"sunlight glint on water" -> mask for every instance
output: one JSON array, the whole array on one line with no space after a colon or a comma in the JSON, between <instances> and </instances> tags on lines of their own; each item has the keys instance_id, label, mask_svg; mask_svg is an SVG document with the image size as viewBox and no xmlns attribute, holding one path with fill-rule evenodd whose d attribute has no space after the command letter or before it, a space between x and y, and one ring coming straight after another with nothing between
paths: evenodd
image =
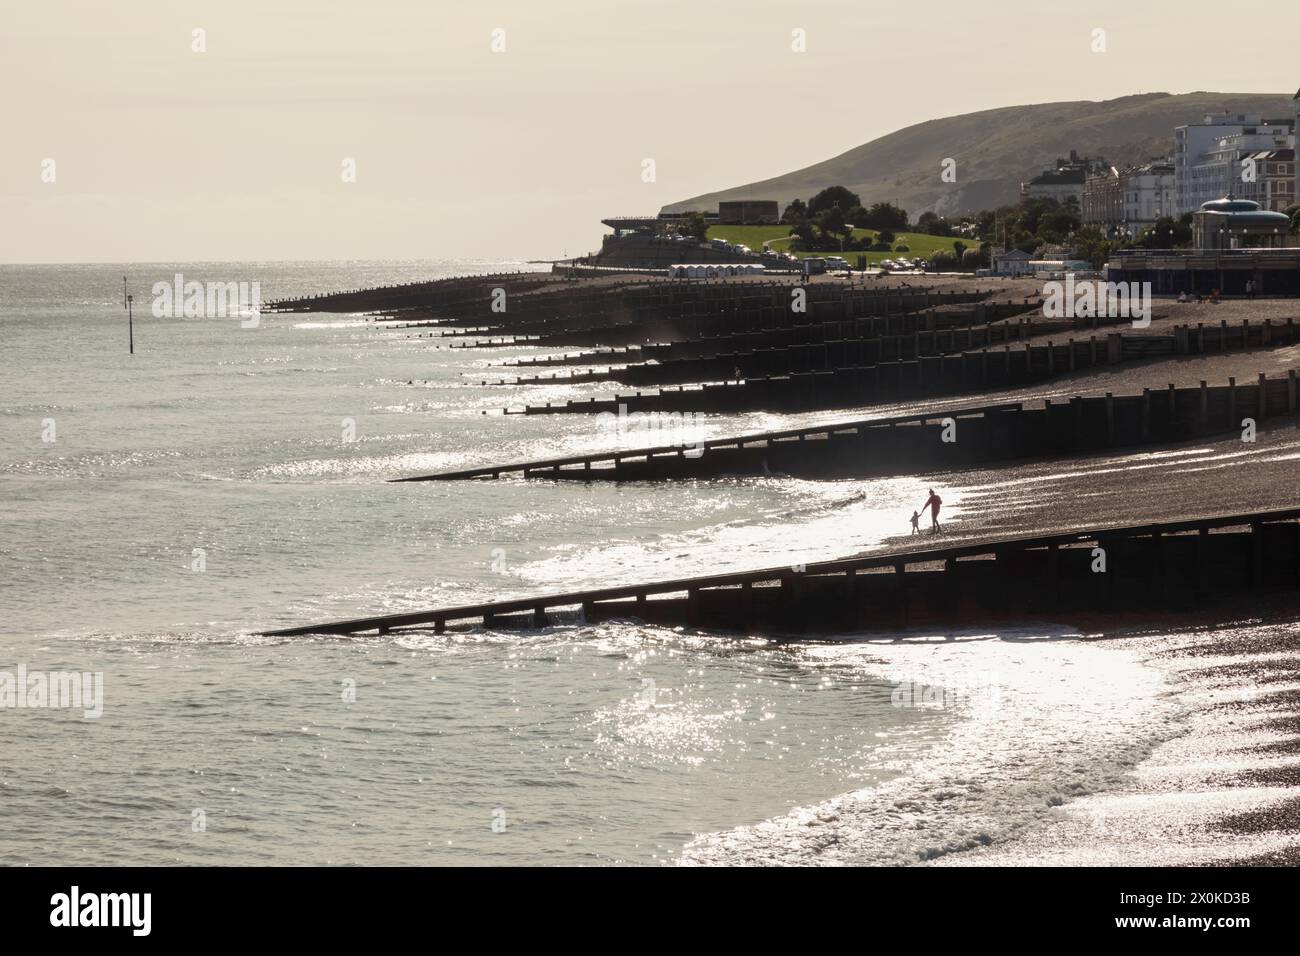
<instances>
[{"instance_id":1,"label":"sunlight glint on water","mask_svg":"<svg viewBox=\"0 0 1300 956\"><path fill-rule=\"evenodd\" d=\"M586 416L483 416L521 398L513 389L479 384L491 353L457 352L347 316L267 316L255 331L231 322L136 318L136 356L126 356L120 266L0 268L5 390L0 405L0 666L105 672L105 715L92 721L62 710L0 712L0 862L439 863L666 862L688 855L732 861L808 859L809 845L739 829L801 813L841 793L879 787L889 802L867 811L845 844L863 859L897 863L1013 837L1036 822L1046 799L1065 799L1120 775L1164 718L1150 709L1122 724L1136 745L1115 749L1115 695L1154 693L1158 683L1131 653L1053 641L1051 649L978 635L942 646L772 644L616 623L516 634L481 632L276 642L249 636L261 626L704 572L778 566L853 553L906 530L906 515L925 495L923 479L815 482L753 479L647 487L511 481L389 486L384 479L423 471L608 448L612 437ZM157 279L259 279L265 298L490 268L489 264L132 265L126 272L140 295ZM1069 730L1043 725L1029 765L963 748L996 725L1005 742L1051 711L1044 693L1088 665L1114 679ZM899 708L890 699L898 680L960 681L971 669L1002 675L948 708ZM936 776L999 785L965 793L962 816L927 809ZM704 436L788 426L792 419L761 413L700 421ZM988 690L997 685L1020 704L990 718ZM1052 756L1065 745L1087 768L1072 776ZM44 420L56 421L57 441L41 442ZM36 835L55 828L65 836L55 847ZM355 421L356 441L342 440L343 420ZM194 811L204 811L207 832L192 831Z\"/></svg>"}]
</instances>

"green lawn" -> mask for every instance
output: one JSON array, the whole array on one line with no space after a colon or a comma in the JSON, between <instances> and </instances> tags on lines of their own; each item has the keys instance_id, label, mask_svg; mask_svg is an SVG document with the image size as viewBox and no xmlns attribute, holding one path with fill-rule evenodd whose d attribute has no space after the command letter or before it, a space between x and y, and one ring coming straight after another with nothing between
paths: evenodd
<instances>
[{"instance_id":1,"label":"green lawn","mask_svg":"<svg viewBox=\"0 0 1300 956\"><path fill-rule=\"evenodd\" d=\"M938 251L953 251L953 243L958 239L913 233L897 233L893 245L905 244L911 249L907 253L846 251L842 253L828 252L794 252L800 258L811 255L841 255L852 264L856 264L856 256L865 255L869 263L874 264L884 259L902 255L908 258L926 258ZM709 226L708 238L721 238L729 242L745 244L756 252L762 252L764 241L771 240L769 247L778 252L789 252L789 230L787 226L715 226ZM854 229L854 238L875 237L875 230ZM961 239L967 248L978 248L978 242L972 239Z\"/></svg>"}]
</instances>

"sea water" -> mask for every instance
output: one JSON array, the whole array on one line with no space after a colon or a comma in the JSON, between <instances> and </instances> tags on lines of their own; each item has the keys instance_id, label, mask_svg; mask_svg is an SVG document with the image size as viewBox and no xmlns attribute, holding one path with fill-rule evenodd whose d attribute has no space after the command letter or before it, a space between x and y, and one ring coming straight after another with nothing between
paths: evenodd
<instances>
[{"instance_id":1,"label":"sea water","mask_svg":"<svg viewBox=\"0 0 1300 956\"><path fill-rule=\"evenodd\" d=\"M0 707L0 863L575 864L694 862L924 862L1018 842L1056 806L1116 784L1167 730L1169 710L1155 705L1166 679L1135 652L1090 644L1054 622L1003 631L841 635L845 642L780 641L615 622L518 631L477 628L354 637L260 638L267 627L717 571L777 566L865 551L900 533L926 493L925 477L811 483L776 477L639 485L512 480L388 485L385 478L655 442L656 435L614 434L589 416L501 416L501 407L595 394L599 387L482 385L504 376L492 363L538 349L446 350L433 338L344 314L265 314L259 320L154 318L149 291L157 281L258 281L264 299L459 274L532 268L520 262L162 263L154 265L0 266L0 670L101 676L102 714L64 706ZM755 414L693 418L674 441L793 426L805 417ZM130 356L122 277L134 300L134 354Z\"/></svg>"}]
</instances>

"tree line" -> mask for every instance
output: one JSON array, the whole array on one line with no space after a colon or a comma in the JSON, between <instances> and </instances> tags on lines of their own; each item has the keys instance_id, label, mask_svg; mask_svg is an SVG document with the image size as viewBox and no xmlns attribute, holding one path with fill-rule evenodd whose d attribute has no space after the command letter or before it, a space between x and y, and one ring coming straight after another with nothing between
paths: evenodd
<instances>
[{"instance_id":1,"label":"tree line","mask_svg":"<svg viewBox=\"0 0 1300 956\"><path fill-rule=\"evenodd\" d=\"M794 198L785 208L780 219L791 231L793 252L910 252L905 240L898 243L898 232L953 238L953 252L942 250L928 257L933 266L943 271L988 267L994 247L1034 254L1046 246L1061 247L1098 268L1120 248L1170 249L1191 248L1193 238L1191 212L1178 217L1164 217L1138 232L1084 223L1078 199L1072 196L1060 201L1050 198L1026 198L1016 203L965 215L954 221L927 210L911 223L907 211L888 201L864 207L858 194L841 185L824 188L806 201ZM709 227L702 214L691 214L686 231L703 240ZM1300 232L1300 204L1285 211L1292 221L1291 233ZM872 230L874 237L856 236L853 230Z\"/></svg>"}]
</instances>

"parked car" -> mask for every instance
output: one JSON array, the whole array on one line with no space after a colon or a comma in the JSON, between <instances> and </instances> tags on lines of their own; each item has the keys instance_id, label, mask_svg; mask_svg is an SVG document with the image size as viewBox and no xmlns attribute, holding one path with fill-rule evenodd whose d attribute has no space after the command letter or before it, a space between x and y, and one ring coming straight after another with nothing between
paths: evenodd
<instances>
[{"instance_id":1,"label":"parked car","mask_svg":"<svg viewBox=\"0 0 1300 956\"><path fill-rule=\"evenodd\" d=\"M851 271L851 267L847 260L838 256L829 256L825 258L827 271L836 272L846 272Z\"/></svg>"}]
</instances>

